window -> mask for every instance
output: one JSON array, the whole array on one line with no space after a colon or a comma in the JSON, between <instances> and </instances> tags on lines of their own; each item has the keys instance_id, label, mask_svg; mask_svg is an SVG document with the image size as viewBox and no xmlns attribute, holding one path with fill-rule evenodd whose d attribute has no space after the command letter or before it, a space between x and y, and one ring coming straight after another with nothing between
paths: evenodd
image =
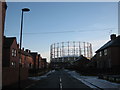
<instances>
[{"instance_id":1,"label":"window","mask_svg":"<svg viewBox=\"0 0 120 90\"><path fill-rule=\"evenodd\" d=\"M11 62L12 67L14 64L14 62Z\"/></svg>"},{"instance_id":2,"label":"window","mask_svg":"<svg viewBox=\"0 0 120 90\"><path fill-rule=\"evenodd\" d=\"M16 63L12 61L11 64L13 67L16 67Z\"/></svg>"},{"instance_id":3,"label":"window","mask_svg":"<svg viewBox=\"0 0 120 90\"><path fill-rule=\"evenodd\" d=\"M107 55L107 49L104 50L104 55Z\"/></svg>"},{"instance_id":4,"label":"window","mask_svg":"<svg viewBox=\"0 0 120 90\"><path fill-rule=\"evenodd\" d=\"M12 49L12 56L14 56L14 49Z\"/></svg>"},{"instance_id":5,"label":"window","mask_svg":"<svg viewBox=\"0 0 120 90\"><path fill-rule=\"evenodd\" d=\"M14 56L17 56L17 50L14 50Z\"/></svg>"},{"instance_id":6,"label":"window","mask_svg":"<svg viewBox=\"0 0 120 90\"><path fill-rule=\"evenodd\" d=\"M100 58L102 56L102 52L100 50L99 56L100 54Z\"/></svg>"},{"instance_id":7,"label":"window","mask_svg":"<svg viewBox=\"0 0 120 90\"><path fill-rule=\"evenodd\" d=\"M12 54L13 58L15 56L17 56L17 50L16 49L12 49Z\"/></svg>"}]
</instances>

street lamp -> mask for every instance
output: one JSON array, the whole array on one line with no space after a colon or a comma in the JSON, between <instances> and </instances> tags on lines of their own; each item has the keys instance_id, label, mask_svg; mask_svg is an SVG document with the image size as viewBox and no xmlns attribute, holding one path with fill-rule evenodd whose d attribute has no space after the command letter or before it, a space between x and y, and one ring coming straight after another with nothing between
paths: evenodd
<instances>
[{"instance_id":1,"label":"street lamp","mask_svg":"<svg viewBox=\"0 0 120 90\"><path fill-rule=\"evenodd\" d=\"M18 82L18 88L20 89L21 88L20 85L21 85L20 80L20 73L21 61L21 52L22 40L22 34L23 22L23 12L27 12L31 10L27 8L23 8L22 11L21 21L21 25L20 38L20 48L19 55L20 53L19 60L19 71L18 76L19 74L18 80L19 84Z\"/></svg>"}]
</instances>

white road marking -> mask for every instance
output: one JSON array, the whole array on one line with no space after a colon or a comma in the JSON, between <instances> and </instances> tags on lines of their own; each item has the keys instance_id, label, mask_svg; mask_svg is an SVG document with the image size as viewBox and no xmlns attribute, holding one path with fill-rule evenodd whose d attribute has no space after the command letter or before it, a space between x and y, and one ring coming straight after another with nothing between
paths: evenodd
<instances>
[{"instance_id":1,"label":"white road marking","mask_svg":"<svg viewBox=\"0 0 120 90\"><path fill-rule=\"evenodd\" d=\"M32 84L24 88L26 89L32 87L30 86L34 86L34 84Z\"/></svg>"},{"instance_id":2,"label":"white road marking","mask_svg":"<svg viewBox=\"0 0 120 90\"><path fill-rule=\"evenodd\" d=\"M62 90L62 83L60 83L60 89Z\"/></svg>"},{"instance_id":3,"label":"white road marking","mask_svg":"<svg viewBox=\"0 0 120 90\"><path fill-rule=\"evenodd\" d=\"M63 86L62 88L62 80L60 76L60 90L62 90Z\"/></svg>"},{"instance_id":4,"label":"white road marking","mask_svg":"<svg viewBox=\"0 0 120 90\"><path fill-rule=\"evenodd\" d=\"M60 83L62 81L60 76Z\"/></svg>"}]
</instances>

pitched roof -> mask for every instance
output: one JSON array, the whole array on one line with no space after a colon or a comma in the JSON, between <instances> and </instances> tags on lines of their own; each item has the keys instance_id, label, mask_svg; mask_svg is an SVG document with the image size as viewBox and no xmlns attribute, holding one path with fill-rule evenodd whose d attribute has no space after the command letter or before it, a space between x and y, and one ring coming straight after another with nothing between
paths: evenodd
<instances>
[{"instance_id":1,"label":"pitched roof","mask_svg":"<svg viewBox=\"0 0 120 90\"><path fill-rule=\"evenodd\" d=\"M76 60L75 61L75 62L80 61L89 61L89 59L88 59L82 55Z\"/></svg>"},{"instance_id":2,"label":"pitched roof","mask_svg":"<svg viewBox=\"0 0 120 90\"><path fill-rule=\"evenodd\" d=\"M30 53L33 58L37 58L35 57L39 54L36 52L30 52Z\"/></svg>"},{"instance_id":3,"label":"pitched roof","mask_svg":"<svg viewBox=\"0 0 120 90\"><path fill-rule=\"evenodd\" d=\"M99 49L96 51L96 53L110 47L119 46L120 48L120 36L116 37L116 39L108 41L108 42Z\"/></svg>"},{"instance_id":4,"label":"pitched roof","mask_svg":"<svg viewBox=\"0 0 120 90\"><path fill-rule=\"evenodd\" d=\"M12 44L15 39L16 41L16 37L4 37L4 42L3 47L5 48L9 48Z\"/></svg>"},{"instance_id":5,"label":"pitched roof","mask_svg":"<svg viewBox=\"0 0 120 90\"><path fill-rule=\"evenodd\" d=\"M31 55L34 56L38 55L38 53L36 52L30 52Z\"/></svg>"},{"instance_id":6,"label":"pitched roof","mask_svg":"<svg viewBox=\"0 0 120 90\"><path fill-rule=\"evenodd\" d=\"M33 56L29 53L25 51L21 50L21 53L26 56L32 57Z\"/></svg>"}]
</instances>

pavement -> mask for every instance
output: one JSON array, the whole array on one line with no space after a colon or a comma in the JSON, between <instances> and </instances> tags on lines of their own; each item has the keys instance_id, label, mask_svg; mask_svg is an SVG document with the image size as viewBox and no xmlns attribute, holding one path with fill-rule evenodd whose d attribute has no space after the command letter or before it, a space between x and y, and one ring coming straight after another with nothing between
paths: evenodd
<instances>
[{"instance_id":1,"label":"pavement","mask_svg":"<svg viewBox=\"0 0 120 90\"><path fill-rule=\"evenodd\" d=\"M74 71L64 70L67 72L72 76L77 79L79 80L88 86L92 88L95 88L105 90L111 90L109 89L114 90L120 90L120 83L114 83L106 80L100 79L98 79L98 76L83 76L78 73Z\"/></svg>"}]
</instances>

